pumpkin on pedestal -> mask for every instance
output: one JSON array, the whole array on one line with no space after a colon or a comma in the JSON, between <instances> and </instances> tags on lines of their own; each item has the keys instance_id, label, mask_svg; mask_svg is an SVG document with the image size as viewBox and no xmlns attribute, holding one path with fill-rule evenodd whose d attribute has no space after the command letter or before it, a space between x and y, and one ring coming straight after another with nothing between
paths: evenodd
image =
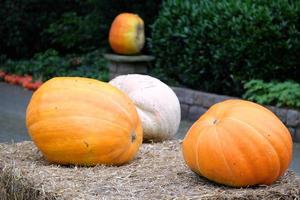
<instances>
[{"instance_id":1,"label":"pumpkin on pedestal","mask_svg":"<svg viewBox=\"0 0 300 200\"><path fill-rule=\"evenodd\" d=\"M26 119L26 124L30 135L33 141L43 154L48 161L60 164L97 165L95 164L121 165L133 159L139 148L142 142L142 130L141 123L134 105L128 96L123 92L107 83L87 78L61 77L59 78L54 78L44 83L33 95L27 108Z\"/></svg>"},{"instance_id":2,"label":"pumpkin on pedestal","mask_svg":"<svg viewBox=\"0 0 300 200\"><path fill-rule=\"evenodd\" d=\"M145 42L144 23L143 21L138 15L130 13L120 13L114 20L111 26L109 33L109 43L114 52L127 55L139 53L142 49L144 45Z\"/></svg>"},{"instance_id":3,"label":"pumpkin on pedestal","mask_svg":"<svg viewBox=\"0 0 300 200\"><path fill-rule=\"evenodd\" d=\"M192 125L184 139L182 145L183 156L188 166L196 173L218 183L236 187L247 186L262 184L270 185L284 174L290 163L292 158L292 141L290 133L283 123L270 111L262 106L248 101L240 100L228 100L223 102L215 104Z\"/></svg>"}]
</instances>

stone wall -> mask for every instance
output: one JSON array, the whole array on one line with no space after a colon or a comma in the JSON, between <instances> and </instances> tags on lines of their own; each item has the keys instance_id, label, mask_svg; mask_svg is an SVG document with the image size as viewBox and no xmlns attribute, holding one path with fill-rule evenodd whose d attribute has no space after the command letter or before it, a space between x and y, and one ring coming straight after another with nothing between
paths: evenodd
<instances>
[{"instance_id":1,"label":"stone wall","mask_svg":"<svg viewBox=\"0 0 300 200\"><path fill-rule=\"evenodd\" d=\"M200 117L208 108L214 104L228 99L232 99L237 97L233 97L208 93L189 89L176 87L171 87L177 95L179 99L181 105L182 119L186 119L194 121ZM297 110L283 108L279 108L271 106L265 106L268 108L278 116L282 121L289 129L293 139L296 142L300 142L300 112Z\"/></svg>"}]
</instances>

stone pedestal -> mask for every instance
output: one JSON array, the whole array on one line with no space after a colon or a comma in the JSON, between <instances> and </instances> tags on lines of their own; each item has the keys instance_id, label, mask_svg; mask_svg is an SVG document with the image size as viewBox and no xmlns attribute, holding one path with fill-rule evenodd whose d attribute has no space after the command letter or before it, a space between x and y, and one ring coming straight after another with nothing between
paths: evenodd
<instances>
[{"instance_id":1,"label":"stone pedestal","mask_svg":"<svg viewBox=\"0 0 300 200\"><path fill-rule=\"evenodd\" d=\"M109 77L110 80L116 77L116 76L128 74L145 74L148 72L148 68L150 64L150 62L156 59L152 56L146 55L139 55L129 56L113 54L104 54L104 58L108 59Z\"/></svg>"}]
</instances>

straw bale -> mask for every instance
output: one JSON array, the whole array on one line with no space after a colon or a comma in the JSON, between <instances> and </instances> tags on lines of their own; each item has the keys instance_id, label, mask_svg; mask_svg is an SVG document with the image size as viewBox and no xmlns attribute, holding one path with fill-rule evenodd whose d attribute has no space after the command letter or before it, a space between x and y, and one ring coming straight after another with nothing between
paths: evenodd
<instances>
[{"instance_id":1,"label":"straw bale","mask_svg":"<svg viewBox=\"0 0 300 200\"><path fill-rule=\"evenodd\" d=\"M0 182L0 199L3 200L7 200L7 198L6 198L8 195L5 188L4 184Z\"/></svg>"},{"instance_id":2,"label":"straw bale","mask_svg":"<svg viewBox=\"0 0 300 200\"><path fill-rule=\"evenodd\" d=\"M95 199L249 199L253 200L258 199L300 199L300 184L299 177L294 172L289 171L279 180L271 186L266 186L262 185L254 187L244 188L233 188L213 183L205 179L200 177L187 168L183 160L180 148L180 141L174 140L161 143L149 144L143 144L137 156L133 161L126 165L118 167L104 166L89 167L67 166L62 166L51 164L44 160L41 154L37 149L32 142L25 142L13 144L0 144L0 194L1 200L12 199L48 200L57 199L61 200L80 199L94 200Z\"/></svg>"}]
</instances>

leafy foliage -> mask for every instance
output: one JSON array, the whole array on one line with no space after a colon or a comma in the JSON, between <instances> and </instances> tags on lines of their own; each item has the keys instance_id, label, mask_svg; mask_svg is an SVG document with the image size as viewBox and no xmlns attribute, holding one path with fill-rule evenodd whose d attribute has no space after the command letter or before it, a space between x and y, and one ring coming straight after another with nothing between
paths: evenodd
<instances>
[{"instance_id":1,"label":"leafy foliage","mask_svg":"<svg viewBox=\"0 0 300 200\"><path fill-rule=\"evenodd\" d=\"M247 1L237 0L188 0L184 1L176 0L166 0L152 28L151 48L156 57L156 68L153 73L159 73L159 77L171 82L197 89L231 95L243 95L243 83L252 79L261 79L266 81L291 79L295 81L300 81L300 10L300 1L293 0L287 1L251 0Z\"/></svg>"},{"instance_id":2,"label":"leafy foliage","mask_svg":"<svg viewBox=\"0 0 300 200\"><path fill-rule=\"evenodd\" d=\"M99 27L95 25L98 24L96 16L90 15L83 16L79 16L74 12L68 12L63 14L61 18L49 25L49 27L44 31L44 35L49 35L50 38L52 38L51 43L57 45L57 49L65 49L69 51L79 50L80 51L85 51L95 49L95 44L100 45L100 38L97 34L99 33Z\"/></svg>"},{"instance_id":3,"label":"leafy foliage","mask_svg":"<svg viewBox=\"0 0 300 200\"><path fill-rule=\"evenodd\" d=\"M243 94L243 98L260 103L260 104L280 106L281 107L291 107L295 108L300 109L300 84L292 81L278 82L264 82L261 80L252 80L243 85L246 91L244 95Z\"/></svg>"},{"instance_id":4,"label":"leafy foliage","mask_svg":"<svg viewBox=\"0 0 300 200\"><path fill-rule=\"evenodd\" d=\"M85 53L99 48L108 47L107 43L107 39L110 26L115 16L122 12L133 12L139 14L145 21L146 25L152 24L160 6L161 0L148 1L142 0L130 0L126 1L114 0L90 0L86 1L72 0L23 0L19 1L3 0L0 7L0 17L1 21L0 26L0 55L7 55L8 58L18 59L23 58L30 58L38 52L43 52L50 48L56 49L60 54L81 53ZM150 29L146 27L147 35Z\"/></svg>"},{"instance_id":5,"label":"leafy foliage","mask_svg":"<svg viewBox=\"0 0 300 200\"><path fill-rule=\"evenodd\" d=\"M96 50L80 56L76 55L71 55L64 57L59 56L58 52L52 49L50 49L45 52L36 54L31 60L19 60L21 61L8 60L5 64L0 67L0 69L6 72L14 74L23 75L25 74L32 75L34 79L38 79L47 80L53 77L60 76L77 76L93 78L105 81L109 80L108 79L108 72L106 62L102 55L103 52L99 50Z\"/></svg>"},{"instance_id":6,"label":"leafy foliage","mask_svg":"<svg viewBox=\"0 0 300 200\"><path fill-rule=\"evenodd\" d=\"M115 17L122 12L130 12L138 14L144 19L146 26L146 35L150 35L150 30L147 26L153 22L161 2L161 0L148 1L140 0L130 0L126 1L114 0L89 0L81 3L85 9L80 10L84 13L72 12L64 13L60 19L50 25L48 29L44 32L53 38L52 42L62 48L74 50L84 51L94 49L101 45L109 47L107 41L110 26ZM144 9L148 7L152 9Z\"/></svg>"},{"instance_id":7,"label":"leafy foliage","mask_svg":"<svg viewBox=\"0 0 300 200\"><path fill-rule=\"evenodd\" d=\"M21 58L30 57L37 52L44 51L50 47L51 41L49 37L44 37L42 34L43 30L47 28L50 24L59 19L64 12L69 12L72 10L78 10L80 6L76 1L66 0L24 0L18 1L2 0L0 8L0 17L1 21L0 26L0 54L6 54L10 58Z\"/></svg>"}]
</instances>

